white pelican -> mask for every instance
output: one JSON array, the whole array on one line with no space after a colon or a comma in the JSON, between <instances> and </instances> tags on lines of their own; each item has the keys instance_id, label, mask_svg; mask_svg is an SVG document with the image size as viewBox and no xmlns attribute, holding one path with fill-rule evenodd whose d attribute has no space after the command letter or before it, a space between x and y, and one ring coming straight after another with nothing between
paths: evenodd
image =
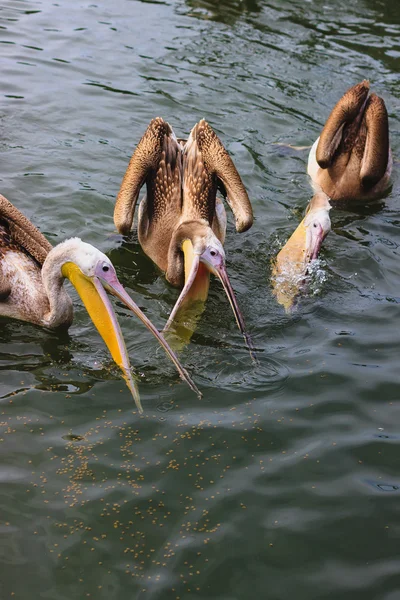
<instances>
[{"instance_id":1,"label":"white pelican","mask_svg":"<svg viewBox=\"0 0 400 600\"><path fill-rule=\"evenodd\" d=\"M0 315L29 322L49 328L70 327L73 317L72 301L62 285L67 277L77 290L92 320L106 344L113 358L123 372L124 378L135 400L138 410L142 412L137 384L132 377L129 360L121 331L111 304L107 296L106 290L120 299L150 330L165 350L177 368L180 375L198 395L201 395L186 371L181 365L164 338L129 296L118 280L114 267L108 257L94 247L76 238L71 238L53 247L27 218L0 194Z\"/></svg>"}]
</instances>

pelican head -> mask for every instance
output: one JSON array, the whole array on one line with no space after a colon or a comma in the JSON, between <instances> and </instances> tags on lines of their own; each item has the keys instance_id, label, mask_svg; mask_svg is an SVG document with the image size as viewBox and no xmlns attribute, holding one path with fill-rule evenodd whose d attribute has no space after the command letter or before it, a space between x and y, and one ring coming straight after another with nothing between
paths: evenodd
<instances>
[{"instance_id":1,"label":"pelican head","mask_svg":"<svg viewBox=\"0 0 400 600\"><path fill-rule=\"evenodd\" d=\"M278 300L288 310L293 304L295 297L299 292L310 262L318 257L323 242L331 228L329 213L331 207L328 197L322 192L317 192L310 202L304 218L276 258L273 270L274 290Z\"/></svg>"},{"instance_id":2,"label":"pelican head","mask_svg":"<svg viewBox=\"0 0 400 600\"><path fill-rule=\"evenodd\" d=\"M304 225L306 232L305 249L304 255L305 264L317 258L324 240L331 228L331 223L329 215L330 205L329 207L313 208L308 211L304 219Z\"/></svg>"},{"instance_id":3,"label":"pelican head","mask_svg":"<svg viewBox=\"0 0 400 600\"><path fill-rule=\"evenodd\" d=\"M132 377L129 360L124 340L112 306L107 296L106 291L117 297L146 325L161 344L177 368L180 374L199 395L198 390L163 337L151 322L130 297L118 280L114 267L108 257L96 248L75 237L56 246L48 255L43 265L42 276L50 301L50 308L52 312L52 301L55 297L54 286L61 287L63 278L68 278L77 290L92 320L106 344L113 358L121 369L127 384L134 398L139 411L142 411L137 385Z\"/></svg>"},{"instance_id":4,"label":"pelican head","mask_svg":"<svg viewBox=\"0 0 400 600\"><path fill-rule=\"evenodd\" d=\"M221 282L229 301L239 328L245 338L247 344L252 353L252 343L246 331L245 324L226 270L225 254L223 246L209 225L204 219L194 221L187 221L180 224L171 242L170 251L183 255L185 280L183 289L171 313L164 330L168 329L182 304L187 300L192 299L205 301L208 295L209 275L211 273L218 277Z\"/></svg>"}]
</instances>

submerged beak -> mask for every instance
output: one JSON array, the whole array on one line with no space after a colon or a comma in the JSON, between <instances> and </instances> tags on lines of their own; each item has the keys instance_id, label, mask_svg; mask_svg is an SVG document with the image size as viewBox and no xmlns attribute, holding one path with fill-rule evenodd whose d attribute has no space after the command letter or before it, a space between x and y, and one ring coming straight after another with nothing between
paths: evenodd
<instances>
[{"instance_id":1,"label":"submerged beak","mask_svg":"<svg viewBox=\"0 0 400 600\"><path fill-rule=\"evenodd\" d=\"M217 266L213 266L208 263L206 263L212 273L218 277L221 282L227 296L235 317L238 326L244 338L252 359L254 362L258 362L255 353L255 349L250 335L247 333L243 317L238 305L236 298L227 273L224 262Z\"/></svg>"},{"instance_id":2,"label":"submerged beak","mask_svg":"<svg viewBox=\"0 0 400 600\"><path fill-rule=\"evenodd\" d=\"M226 270L224 258L221 254L207 248L202 254L193 253L191 257L191 263L189 272L187 273L184 287L171 313L164 330L168 329L173 321L179 309L187 297L195 281L199 269L203 265L212 273L218 277L222 284L231 306L238 326L244 337L252 358L256 362L255 350L251 339L249 335L246 331L244 320L240 310ZM203 300L207 297L208 289L207 283L207 292Z\"/></svg>"},{"instance_id":3,"label":"submerged beak","mask_svg":"<svg viewBox=\"0 0 400 600\"><path fill-rule=\"evenodd\" d=\"M147 326L163 347L177 368L180 375L200 398L201 394L187 372L181 365L178 359L163 337L151 322L130 297L119 282L115 272L111 269L105 273L100 268L96 268L95 276L91 277L84 275L80 268L71 261L62 266L62 274L68 278L77 290L92 320L107 346L114 360L122 370L126 382L132 394L139 412L143 413L137 383L133 380L128 356L124 340L117 320L114 311L104 288L117 297Z\"/></svg>"},{"instance_id":4,"label":"submerged beak","mask_svg":"<svg viewBox=\"0 0 400 600\"><path fill-rule=\"evenodd\" d=\"M299 292L304 279L308 262L306 248L306 228L303 220L288 241L278 254L274 263L272 273L272 278L273 292L277 299L278 303L284 306L286 312L290 311Z\"/></svg>"},{"instance_id":5,"label":"submerged beak","mask_svg":"<svg viewBox=\"0 0 400 600\"><path fill-rule=\"evenodd\" d=\"M303 219L285 245L278 254L276 258L276 270L278 273L282 273L287 270L293 271L294 270L300 271L305 267L308 261L306 247L307 232Z\"/></svg>"},{"instance_id":6,"label":"submerged beak","mask_svg":"<svg viewBox=\"0 0 400 600\"><path fill-rule=\"evenodd\" d=\"M313 260L317 258L326 235L322 226L319 222L312 223L306 226L306 221L310 215L306 215L288 241L277 256L273 268L273 286L278 302L284 306L286 311L290 310L304 282L304 278L307 273L308 264Z\"/></svg>"},{"instance_id":7,"label":"submerged beak","mask_svg":"<svg viewBox=\"0 0 400 600\"><path fill-rule=\"evenodd\" d=\"M318 221L312 222L309 213L301 222L295 231L282 249L278 254L276 258L276 271L281 272L288 269L292 272L296 269L299 273L302 269L306 269L309 262L317 258L326 235L322 226Z\"/></svg>"}]
</instances>

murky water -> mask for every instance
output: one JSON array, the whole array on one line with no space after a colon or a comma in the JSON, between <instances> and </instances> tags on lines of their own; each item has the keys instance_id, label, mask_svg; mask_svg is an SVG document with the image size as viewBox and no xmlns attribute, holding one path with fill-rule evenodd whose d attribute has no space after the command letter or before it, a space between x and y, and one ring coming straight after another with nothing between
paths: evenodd
<instances>
[{"instance_id":1,"label":"murky water","mask_svg":"<svg viewBox=\"0 0 400 600\"><path fill-rule=\"evenodd\" d=\"M252 200L257 221L249 232L238 235L230 221L226 246L229 273L258 350L260 366L254 369L219 283L213 280L206 312L182 357L205 395L201 402L185 387L147 332L121 305L117 309L132 361L142 379L140 386L145 415L141 417L79 299L74 295L75 323L64 336L25 324L2 320L0 331L1 397L0 598L63 600L94 598L98 600L216 598L220 600L278 599L393 600L400 598L399 341L400 303L399 281L400 239L398 164L394 167L393 190L383 202L356 212L335 211L332 230L325 243L315 283L292 315L286 315L272 294L270 260L297 225L311 194L305 171L307 151L295 151L280 144L309 145L315 140L333 104L347 88L366 77L385 100L389 111L393 154L400 158L400 4L383 0L281 1L250 0L143 2L124 0L97 3L3 0L0 7L2 90L0 102L1 192L31 218L54 244L74 234L108 252L125 287L160 329L178 296L139 247L135 233L125 242L115 233L112 218L114 200L130 154L151 118L160 114L184 137L202 116L211 123L234 158Z\"/></svg>"}]
</instances>

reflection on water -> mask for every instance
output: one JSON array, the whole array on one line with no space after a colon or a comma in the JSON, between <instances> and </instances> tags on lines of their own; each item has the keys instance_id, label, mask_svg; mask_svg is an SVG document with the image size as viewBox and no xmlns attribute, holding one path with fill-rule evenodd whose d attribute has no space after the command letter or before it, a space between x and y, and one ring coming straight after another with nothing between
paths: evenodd
<instances>
[{"instance_id":1,"label":"reflection on water","mask_svg":"<svg viewBox=\"0 0 400 600\"><path fill-rule=\"evenodd\" d=\"M181 306L169 328L164 333L165 337L173 349L180 352L189 344L205 309L205 302L202 301L190 302L189 303L185 303Z\"/></svg>"},{"instance_id":2,"label":"reflection on water","mask_svg":"<svg viewBox=\"0 0 400 600\"><path fill-rule=\"evenodd\" d=\"M205 0L186 0L186 4L192 10L187 14L199 18L210 19L224 23L228 25L233 25L238 18L244 14L248 13L252 14L261 12L260 2L256 0L224 0L217 3Z\"/></svg>"}]
</instances>

